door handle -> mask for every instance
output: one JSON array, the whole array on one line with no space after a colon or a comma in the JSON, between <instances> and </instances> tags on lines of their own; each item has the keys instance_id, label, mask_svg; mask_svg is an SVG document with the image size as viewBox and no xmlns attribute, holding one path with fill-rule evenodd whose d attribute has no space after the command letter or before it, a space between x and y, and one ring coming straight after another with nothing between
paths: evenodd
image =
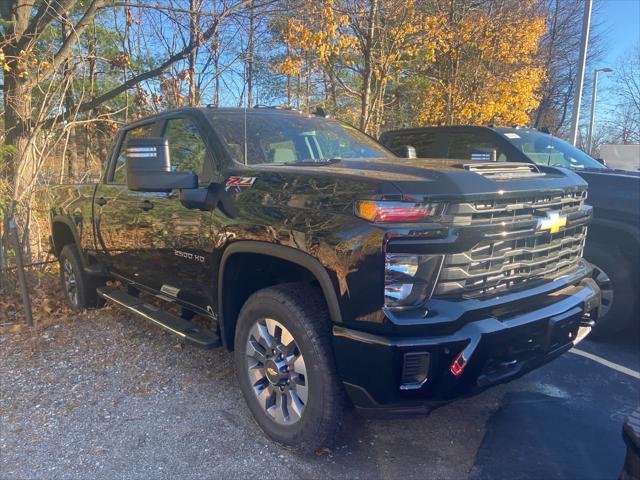
<instances>
[{"instance_id":1,"label":"door handle","mask_svg":"<svg viewBox=\"0 0 640 480\"><path fill-rule=\"evenodd\" d=\"M100 206L103 206L107 204L108 202L108 200L103 197L98 197L100 198L96 199L96 203Z\"/></svg>"},{"instance_id":2,"label":"door handle","mask_svg":"<svg viewBox=\"0 0 640 480\"><path fill-rule=\"evenodd\" d=\"M142 201L138 204L139 208L145 211L151 210L154 206L154 204L148 200L143 200L145 201Z\"/></svg>"}]
</instances>

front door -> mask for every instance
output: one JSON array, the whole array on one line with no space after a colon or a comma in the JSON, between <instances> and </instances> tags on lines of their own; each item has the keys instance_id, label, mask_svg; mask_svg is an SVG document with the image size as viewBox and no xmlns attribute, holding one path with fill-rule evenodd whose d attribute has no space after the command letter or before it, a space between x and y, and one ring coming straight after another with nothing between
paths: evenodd
<instances>
[{"instance_id":1,"label":"front door","mask_svg":"<svg viewBox=\"0 0 640 480\"><path fill-rule=\"evenodd\" d=\"M97 237L112 271L148 290L171 300L177 299L184 304L198 307L206 311L215 311L214 280L214 263L218 257L215 249L216 239L224 227L225 217L219 210L206 212L184 207L179 198L179 192L134 192L127 189L124 168L125 157L118 157L112 180L100 185L96 194L96 208L101 209L97 218ZM159 119L150 136L162 136L168 140L172 171L193 171L198 175L200 187L207 188L211 182L221 181L213 156L202 135L204 127L195 116L176 116ZM120 142L122 151L126 139ZM99 207L99 202L106 203Z\"/></svg>"},{"instance_id":2,"label":"front door","mask_svg":"<svg viewBox=\"0 0 640 480\"><path fill-rule=\"evenodd\" d=\"M140 282L170 298L211 311L215 306L213 268L216 257L216 238L224 227L224 217L219 210L206 212L184 207L179 198L179 191L168 193L144 193L149 209L138 217L138 221L144 231L148 233L148 247L144 256L144 271L139 272L138 278ZM220 181L213 156L203 137L203 126L199 125L197 118L188 116L168 117L161 127L162 136L168 140L172 171L192 171L198 174L200 188L207 188L211 182Z\"/></svg>"}]
</instances>

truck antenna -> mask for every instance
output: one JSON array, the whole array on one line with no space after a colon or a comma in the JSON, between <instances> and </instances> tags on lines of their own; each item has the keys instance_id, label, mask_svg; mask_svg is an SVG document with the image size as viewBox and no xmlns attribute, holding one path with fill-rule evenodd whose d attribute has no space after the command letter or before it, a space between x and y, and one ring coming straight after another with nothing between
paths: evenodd
<instances>
[{"instance_id":1,"label":"truck antenna","mask_svg":"<svg viewBox=\"0 0 640 480\"><path fill-rule=\"evenodd\" d=\"M247 155L247 107L245 103L244 112L244 162L245 166L248 164Z\"/></svg>"}]
</instances>

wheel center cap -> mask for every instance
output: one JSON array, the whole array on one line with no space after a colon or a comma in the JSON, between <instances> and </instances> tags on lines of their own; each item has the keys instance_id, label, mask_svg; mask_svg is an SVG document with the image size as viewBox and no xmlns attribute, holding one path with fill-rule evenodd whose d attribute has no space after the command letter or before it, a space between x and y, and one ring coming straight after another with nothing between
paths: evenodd
<instances>
[{"instance_id":1,"label":"wheel center cap","mask_svg":"<svg viewBox=\"0 0 640 480\"><path fill-rule=\"evenodd\" d=\"M279 369L276 363L272 360L268 360L265 365L265 370L267 378L271 384L275 385L279 385L281 378Z\"/></svg>"}]
</instances>

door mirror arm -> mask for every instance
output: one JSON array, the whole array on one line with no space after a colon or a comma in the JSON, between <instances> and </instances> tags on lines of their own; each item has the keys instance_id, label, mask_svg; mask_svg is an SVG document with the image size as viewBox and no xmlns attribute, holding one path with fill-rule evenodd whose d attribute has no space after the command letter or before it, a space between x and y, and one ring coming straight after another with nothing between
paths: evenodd
<instances>
[{"instance_id":1,"label":"door mirror arm","mask_svg":"<svg viewBox=\"0 0 640 480\"><path fill-rule=\"evenodd\" d=\"M212 211L217 208L229 218L236 218L239 212L233 203L230 195L226 190L224 185L219 183L211 183L207 188L181 189L179 195L179 199L184 207L190 209L197 209L203 211Z\"/></svg>"}]
</instances>

